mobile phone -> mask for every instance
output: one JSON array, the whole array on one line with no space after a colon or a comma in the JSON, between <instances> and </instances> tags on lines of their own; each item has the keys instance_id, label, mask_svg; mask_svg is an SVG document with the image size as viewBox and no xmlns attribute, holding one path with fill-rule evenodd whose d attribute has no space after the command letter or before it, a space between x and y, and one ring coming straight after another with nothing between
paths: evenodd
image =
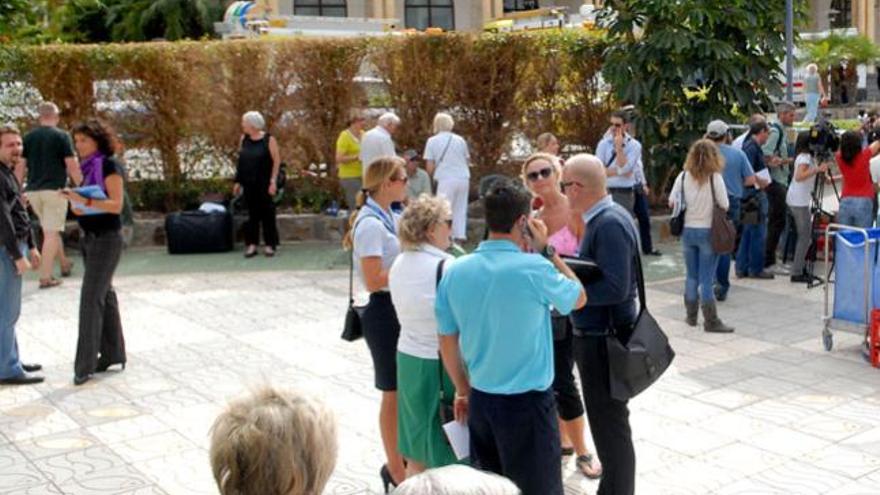
<instances>
[{"instance_id":1,"label":"mobile phone","mask_svg":"<svg viewBox=\"0 0 880 495\"><path fill-rule=\"evenodd\" d=\"M533 235L530 227L527 220L523 220L521 227L523 236L529 240L533 239Z\"/></svg>"}]
</instances>

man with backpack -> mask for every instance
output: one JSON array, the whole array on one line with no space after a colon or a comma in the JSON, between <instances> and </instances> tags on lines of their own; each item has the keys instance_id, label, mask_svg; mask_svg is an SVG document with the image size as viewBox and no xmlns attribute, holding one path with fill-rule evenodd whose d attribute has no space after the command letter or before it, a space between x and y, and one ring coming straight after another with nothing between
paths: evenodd
<instances>
[{"instance_id":1,"label":"man with backpack","mask_svg":"<svg viewBox=\"0 0 880 495\"><path fill-rule=\"evenodd\" d=\"M769 123L769 136L762 148L772 181L766 190L769 204L768 221L768 230L765 248L765 267L770 267L776 263L776 253L780 238L785 229L787 215L786 196L791 176L791 168L793 163L792 148L788 136L795 117L795 107L790 103L784 102L777 105L777 120Z\"/></svg>"}]
</instances>

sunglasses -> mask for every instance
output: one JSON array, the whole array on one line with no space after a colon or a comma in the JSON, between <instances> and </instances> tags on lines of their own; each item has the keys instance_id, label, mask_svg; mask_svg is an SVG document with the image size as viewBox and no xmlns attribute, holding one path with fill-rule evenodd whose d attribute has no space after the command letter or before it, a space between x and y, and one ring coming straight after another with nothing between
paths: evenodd
<instances>
[{"instance_id":1,"label":"sunglasses","mask_svg":"<svg viewBox=\"0 0 880 495\"><path fill-rule=\"evenodd\" d=\"M408 176L405 175L401 177L395 177L391 179L391 181L396 182L401 182L405 184L408 182Z\"/></svg>"},{"instance_id":2,"label":"sunglasses","mask_svg":"<svg viewBox=\"0 0 880 495\"><path fill-rule=\"evenodd\" d=\"M620 128L624 126L623 125L622 123L611 123L612 126L616 128Z\"/></svg>"},{"instance_id":3,"label":"sunglasses","mask_svg":"<svg viewBox=\"0 0 880 495\"><path fill-rule=\"evenodd\" d=\"M539 177L545 179L549 178L552 174L554 170L550 167L542 169L538 171L530 172L526 174L527 181L533 182L538 181Z\"/></svg>"},{"instance_id":4,"label":"sunglasses","mask_svg":"<svg viewBox=\"0 0 880 495\"><path fill-rule=\"evenodd\" d=\"M453 224L453 220L451 219L448 219L444 220L445 224L450 228L451 228Z\"/></svg>"},{"instance_id":5,"label":"sunglasses","mask_svg":"<svg viewBox=\"0 0 880 495\"><path fill-rule=\"evenodd\" d=\"M576 187L583 188L584 186L585 185L581 183L576 181L569 181L567 182L562 182L560 185L563 192L569 187L574 186L578 186Z\"/></svg>"}]
</instances>

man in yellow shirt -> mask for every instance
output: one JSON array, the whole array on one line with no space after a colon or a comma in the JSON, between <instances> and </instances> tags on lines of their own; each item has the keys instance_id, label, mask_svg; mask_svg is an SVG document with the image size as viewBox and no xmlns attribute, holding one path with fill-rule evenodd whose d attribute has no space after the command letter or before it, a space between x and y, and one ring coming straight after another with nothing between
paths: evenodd
<instances>
[{"instance_id":1,"label":"man in yellow shirt","mask_svg":"<svg viewBox=\"0 0 880 495\"><path fill-rule=\"evenodd\" d=\"M359 159L360 149L360 140L363 133L365 122L363 115L357 112L349 119L347 128L340 133L336 143L336 171L345 195L346 204L349 209L357 208L356 197L362 186L362 165Z\"/></svg>"}]
</instances>

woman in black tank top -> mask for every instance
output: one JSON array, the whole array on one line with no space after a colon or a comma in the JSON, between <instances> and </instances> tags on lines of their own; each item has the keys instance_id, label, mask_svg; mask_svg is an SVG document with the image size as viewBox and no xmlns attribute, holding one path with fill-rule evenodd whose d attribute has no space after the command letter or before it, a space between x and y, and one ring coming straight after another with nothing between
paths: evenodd
<instances>
[{"instance_id":1,"label":"woman in black tank top","mask_svg":"<svg viewBox=\"0 0 880 495\"><path fill-rule=\"evenodd\" d=\"M260 112L247 112L242 119L242 127L243 133L235 177L234 195L243 192L249 215L249 219L244 228L245 241L247 246L244 255L249 258L256 255L259 242L260 227L262 226L265 248L263 253L267 256L274 256L279 240L277 231L275 206L273 198L277 191L276 177L278 176L280 164L280 155L276 139L264 131L265 122Z\"/></svg>"}]
</instances>

